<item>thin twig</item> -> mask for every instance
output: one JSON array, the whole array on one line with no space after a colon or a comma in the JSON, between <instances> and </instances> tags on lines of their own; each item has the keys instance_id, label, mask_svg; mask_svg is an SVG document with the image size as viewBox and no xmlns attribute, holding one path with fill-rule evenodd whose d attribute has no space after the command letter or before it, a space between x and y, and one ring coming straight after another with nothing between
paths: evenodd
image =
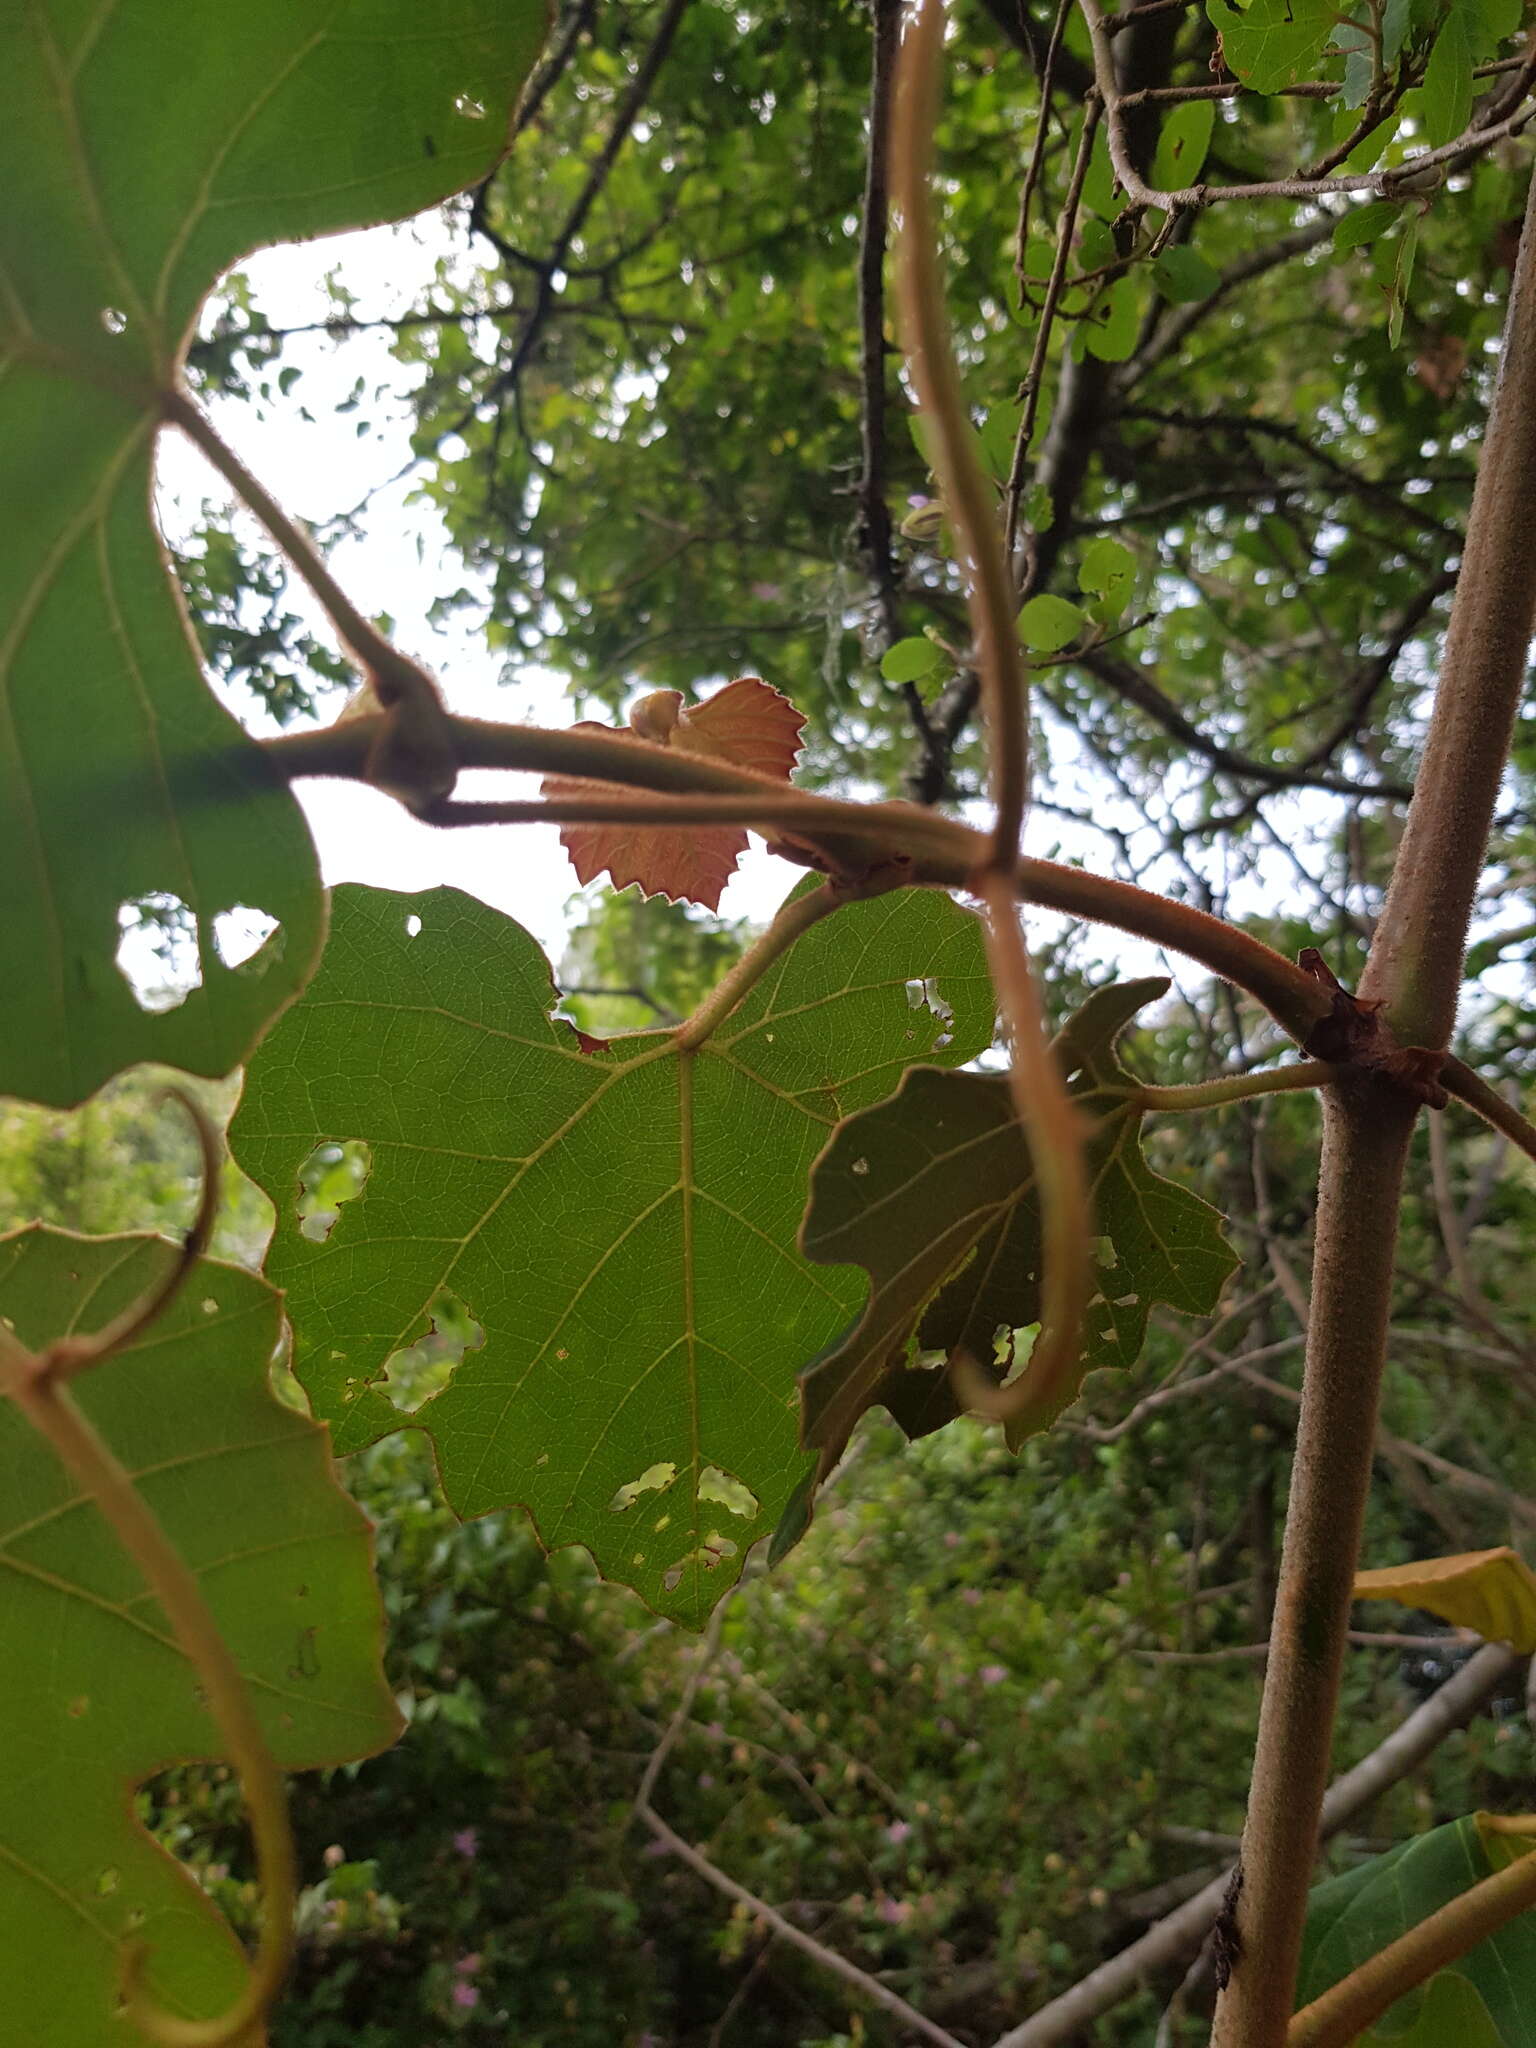
<instances>
[{"instance_id":1,"label":"thin twig","mask_svg":"<svg viewBox=\"0 0 1536 2048\"><path fill-rule=\"evenodd\" d=\"M729 1596L715 1609L671 1719L647 1763L635 1799L634 1812L653 1835L694 1872L810 1958L939 2048L964 2048L962 2044L907 2003L876 1978L820 1942L728 1876L701 1851L674 1831L656 1811L652 1800L667 1761L690 1720L698 1690L718 1651Z\"/></svg>"},{"instance_id":2,"label":"thin twig","mask_svg":"<svg viewBox=\"0 0 1536 2048\"><path fill-rule=\"evenodd\" d=\"M582 187L547 255L539 260L535 299L506 366L494 382L491 397L517 387L557 296L557 281L564 271L567 258L607 180L668 53L690 0L669 0L655 32L614 115L612 125Z\"/></svg>"}]
</instances>

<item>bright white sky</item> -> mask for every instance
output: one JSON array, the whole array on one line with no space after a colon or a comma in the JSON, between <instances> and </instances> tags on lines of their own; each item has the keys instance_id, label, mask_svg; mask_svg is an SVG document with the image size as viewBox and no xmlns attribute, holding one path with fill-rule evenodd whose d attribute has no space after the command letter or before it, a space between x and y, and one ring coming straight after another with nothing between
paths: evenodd
<instances>
[{"instance_id":1,"label":"bright white sky","mask_svg":"<svg viewBox=\"0 0 1536 2048\"><path fill-rule=\"evenodd\" d=\"M321 334L288 342L282 361L303 370L288 401L278 401L263 420L243 403L216 407L219 430L293 514L318 523L360 503L370 493L363 541L345 541L333 552L331 567L366 613L389 613L398 641L438 676L455 711L556 726L571 722L576 712L560 680L536 669L503 684L500 658L487 649L471 610L460 611L443 627L428 618L435 597L473 583L431 506L412 502L412 478L389 482L409 460L408 373L390 355L387 329L350 336L340 346ZM350 880L410 891L451 883L516 916L557 963L583 900L553 827L491 827L437 832L412 820L391 800L354 784L310 782L299 786L328 883ZM388 317L420 302L440 261L461 249L440 217L266 251L241 266L268 318L278 327L324 321L335 309L323 279L337 270L356 299L359 318ZM161 517L172 537L186 531L204 498L226 504L229 494L223 483L180 436L163 436L160 455ZM799 870L766 854L758 840L725 891L721 915L764 922L797 878ZM1185 963L1101 927L1091 949L1124 973L1172 972L1186 988L1203 978ZM1104 843L1088 832L1041 815L1031 824L1030 846L1093 866L1102 865ZM1294 901L1305 913L1308 893L1278 855L1261 856L1261 871L1236 892L1243 900ZM1306 848L1308 800L1304 794L1269 806L1278 830L1295 832L1291 843ZM534 778L479 775L471 783L474 795L534 794ZM319 636L331 637L322 613L295 577L287 602ZM1080 786L1064 790L1096 814L1103 815L1104 793L1100 780L1085 761ZM1069 743L1053 735L1058 780L1078 784ZM361 378L368 393L355 415L334 410ZM1032 937L1045 938L1057 921L1035 912L1030 918ZM263 715L248 701L231 706L255 730Z\"/></svg>"},{"instance_id":2,"label":"bright white sky","mask_svg":"<svg viewBox=\"0 0 1536 2048\"><path fill-rule=\"evenodd\" d=\"M223 403L214 409L220 431L291 513L316 523L354 506L409 461L406 373L388 354L389 331L379 329L336 344L322 335L293 339L282 358L304 370L289 400L260 420L244 403ZM581 910L576 879L553 828L528 826L433 830L414 821L388 798L354 784L309 782L299 786L328 883L353 880L407 891L451 883L518 917L558 963L566 932ZM432 507L411 501L411 478L380 488L365 512L366 542L343 541L330 558L338 579L366 613L391 615L399 643L438 675L452 709L465 714L559 726L572 722L575 712L560 680L535 669L509 688L500 681L500 657L489 652L470 612L437 628L427 614L440 593L473 584ZM394 315L421 298L448 243L442 222L430 215L400 230L381 229L266 251L241 266L269 320L282 327L326 319L336 311L322 283L339 266L364 318ZM159 472L161 517L172 536L186 532L204 499L227 503L229 489L179 435L162 437ZM800 872L754 843L722 900L722 916L766 920ZM465 783L463 793L486 797L537 794L534 777L486 774ZM332 638L321 611L294 577L287 600L319 636ZM354 416L334 411L360 377L371 395L359 410L371 429L360 437ZM272 730L249 699L230 706L254 730Z\"/></svg>"}]
</instances>

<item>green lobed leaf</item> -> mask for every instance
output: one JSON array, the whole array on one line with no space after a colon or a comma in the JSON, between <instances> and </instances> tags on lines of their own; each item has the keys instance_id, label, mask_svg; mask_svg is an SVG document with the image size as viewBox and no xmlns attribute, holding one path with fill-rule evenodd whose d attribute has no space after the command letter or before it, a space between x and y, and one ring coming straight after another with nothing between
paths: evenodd
<instances>
[{"instance_id":1,"label":"green lobed leaf","mask_svg":"<svg viewBox=\"0 0 1536 2048\"><path fill-rule=\"evenodd\" d=\"M174 384L200 301L227 266L258 246L409 215L487 174L500 154L511 106L544 33L544 0L342 0L319 12L305 0L267 0L253 8L188 8L168 0L86 9L69 0L42 0L0 13L0 453L0 1093L73 1105L125 1064L156 1058L208 1076L228 1071L307 978L323 939L324 899L300 807L208 690L150 518L151 459L162 390ZM177 1007L143 1008L115 963L120 928L141 909L180 917L201 981ZM258 909L279 925L278 940L241 968L220 957L218 917Z\"/></svg>"},{"instance_id":2,"label":"green lobed leaf","mask_svg":"<svg viewBox=\"0 0 1536 2048\"><path fill-rule=\"evenodd\" d=\"M1310 1899L1296 2003L1305 2006L1385 1947L1508 1861L1511 1836L1502 1836L1495 1855L1482 1831L1486 1816L1470 1815L1430 1831L1314 1889ZM1359 2048L1401 2048L1406 2040L1430 2048L1536 2048L1536 1914L1522 1914L1395 2005L1359 2040Z\"/></svg>"},{"instance_id":3,"label":"green lobed leaf","mask_svg":"<svg viewBox=\"0 0 1536 2048\"><path fill-rule=\"evenodd\" d=\"M1206 14L1221 37L1222 53L1230 70L1254 91L1271 95L1311 74L1327 47L1338 19L1333 0L1255 0L1247 7L1238 7L1233 0L1206 0Z\"/></svg>"},{"instance_id":4,"label":"green lobed leaf","mask_svg":"<svg viewBox=\"0 0 1536 2048\"><path fill-rule=\"evenodd\" d=\"M296 1369L344 1452L403 1425L385 1379L388 1358L425 1332L434 1299L448 1290L485 1333L443 1390L411 1419L431 1432L448 1499L462 1516L523 1504L549 1547L576 1542L660 1611L696 1624L737 1575L747 1546L773 1528L803 1470L795 1423L797 1372L850 1321L862 1290L856 1274L826 1275L795 1244L809 1166L841 1118L882 1098L912 1059L961 1063L990 1043L995 1015L977 919L940 894L908 891L849 907L808 931L696 1053L679 1055L669 1033L642 1033L587 1052L552 1009L550 969L533 940L509 918L451 889L407 896L350 887L337 890L331 946L311 987L262 1045L231 1129L232 1150L279 1207L268 1272L287 1291ZM320 1142L365 1142L372 1171L322 1244L304 1236L294 1210L301 1168Z\"/></svg>"},{"instance_id":5,"label":"green lobed leaf","mask_svg":"<svg viewBox=\"0 0 1536 2048\"><path fill-rule=\"evenodd\" d=\"M1004 1078L916 1067L891 1099L846 1120L815 1164L801 1242L817 1262L862 1265L872 1282L863 1316L844 1341L803 1375L806 1442L834 1456L864 1409L881 1403L915 1436L937 1427L957 1413L946 1369L916 1368L919 1353L966 1351L985 1365L995 1360L999 1337L1011 1361L1013 1333L1039 1320L1041 1255L1034 1176ZM1210 1205L1149 1169L1140 1147L1141 1110L1107 1091L1129 1085L1113 1047L1135 1012L1167 991L1166 978L1118 983L1095 992L1059 1036L1055 1048L1084 1111L1096 1120L1087 1151L1101 1258L1079 1381L1028 1418L1021 1435L1045 1428L1077 1394L1082 1372L1133 1365L1144 1342L1150 1307L1160 1301L1192 1315L1210 1312L1236 1261Z\"/></svg>"},{"instance_id":6,"label":"green lobed leaf","mask_svg":"<svg viewBox=\"0 0 1536 2048\"><path fill-rule=\"evenodd\" d=\"M127 2048L116 2006L120 1944L130 1935L147 1945L150 1993L183 2017L212 2017L231 2005L245 1978L241 1953L212 1904L134 1819L130 1795L146 1777L179 1761L218 1757L221 1746L189 1665L130 1559L16 1409L0 1402L0 1573L7 1666L0 1706L0 1919L6 1930L6 2038L30 2048ZM246 1678L273 1751L289 1768L340 1763L373 1753L396 1738L400 1721L379 1664L383 1624L365 1519L335 1482L324 1431L273 1398L268 1374L281 1323L277 1293L253 1274L204 1259L158 1324L135 1344L75 1384L79 1404L132 1474L163 1529L191 1565ZM37 1227L0 1239L0 1315L33 1350L62 1335L100 1327L162 1272L171 1249L158 1237L87 1239Z\"/></svg>"}]
</instances>

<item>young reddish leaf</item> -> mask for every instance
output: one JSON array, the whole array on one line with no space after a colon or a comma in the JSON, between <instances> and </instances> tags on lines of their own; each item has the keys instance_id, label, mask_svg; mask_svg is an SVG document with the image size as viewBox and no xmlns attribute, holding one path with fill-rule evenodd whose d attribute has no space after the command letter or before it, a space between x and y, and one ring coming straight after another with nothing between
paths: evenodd
<instances>
[{"instance_id":1,"label":"young reddish leaf","mask_svg":"<svg viewBox=\"0 0 1536 2048\"><path fill-rule=\"evenodd\" d=\"M631 709L628 729L585 722L574 729L609 731L713 759L788 782L799 750L804 717L784 695L756 677L735 679L700 706L686 708L681 693L670 689L642 697ZM729 826L655 828L644 824L567 825L560 836L583 884L607 871L615 889L638 883L643 894L691 900L713 910L748 843L746 829ZM611 786L579 778L547 777L542 787L550 797L601 795Z\"/></svg>"}]
</instances>

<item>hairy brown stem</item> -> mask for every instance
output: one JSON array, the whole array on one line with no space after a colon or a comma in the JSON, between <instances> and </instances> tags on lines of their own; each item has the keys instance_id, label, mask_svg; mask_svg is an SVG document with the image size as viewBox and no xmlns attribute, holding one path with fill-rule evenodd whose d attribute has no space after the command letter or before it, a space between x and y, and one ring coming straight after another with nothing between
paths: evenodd
<instances>
[{"instance_id":1,"label":"hairy brown stem","mask_svg":"<svg viewBox=\"0 0 1536 2048\"><path fill-rule=\"evenodd\" d=\"M1398 1195L1417 1107L1399 1092L1363 1078L1325 1092L1324 1131L1307 1361L1280 1573L1242 1857L1243 1885L1236 1912L1240 1949L1230 1984L1218 2002L1213 2048L1278 2048L1285 2038L1329 1764L1332 1729L1370 1472L1391 1305Z\"/></svg>"},{"instance_id":2,"label":"hairy brown stem","mask_svg":"<svg viewBox=\"0 0 1536 2048\"><path fill-rule=\"evenodd\" d=\"M1213 2048L1281 2048L1286 2038L1318 1830L1385 1357L1401 1183L1415 1111L1407 1099L1364 1079L1328 1092L1306 1371L1276 1613L1243 1846L1244 1887L1236 1906L1237 1962L1216 2009ZM1536 532L1528 483L1536 458L1536 187L1533 183L1512 289L1501 367L1469 521L1468 540L1425 752L1389 894L1362 980L1365 996L1384 1005L1402 1040L1443 1049L1454 1021L1468 918L1485 851L1536 611Z\"/></svg>"},{"instance_id":3,"label":"hairy brown stem","mask_svg":"<svg viewBox=\"0 0 1536 2048\"><path fill-rule=\"evenodd\" d=\"M634 817L625 807L634 789L742 797L729 816L742 823L777 823L795 834L777 849L805 865L817 865L816 848L831 850L834 866L879 858L907 862L906 878L916 885L966 890L987 849L984 835L923 807L898 803L862 804L816 795L679 749L644 746L616 733L545 729L451 716L446 724L461 768L505 768L571 775L616 784L612 817ZM1252 995L1294 1037L1302 1041L1330 1007L1317 982L1264 943L1209 913L1117 880L1045 860L1021 856L1014 874L1019 900L1121 929L1187 956ZM364 718L321 729L281 735L261 742L275 772L285 777L332 776L367 782L381 720ZM545 805L427 806L420 812L427 822L464 823L574 816L575 799L558 810L551 799ZM693 822L720 821L722 811L701 808Z\"/></svg>"}]
</instances>

